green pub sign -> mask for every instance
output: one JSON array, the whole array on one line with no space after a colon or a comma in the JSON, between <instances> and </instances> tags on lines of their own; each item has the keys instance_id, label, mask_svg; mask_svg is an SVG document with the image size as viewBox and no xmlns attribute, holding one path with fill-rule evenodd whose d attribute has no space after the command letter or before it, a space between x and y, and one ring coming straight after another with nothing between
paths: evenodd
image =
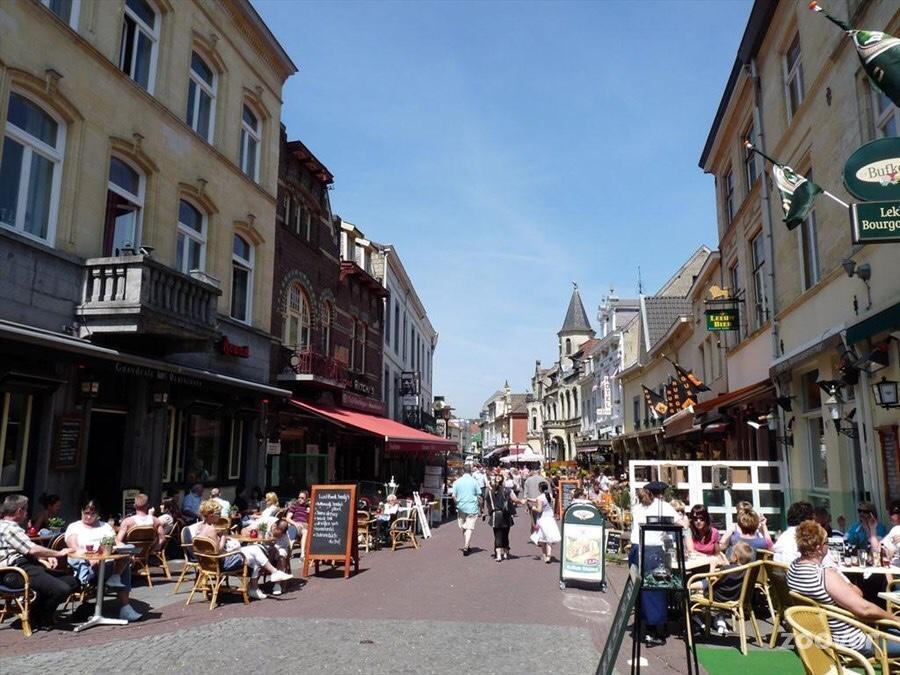
<instances>
[{"instance_id":1,"label":"green pub sign","mask_svg":"<svg viewBox=\"0 0 900 675\"><path fill-rule=\"evenodd\" d=\"M853 204L850 209L854 244L900 242L900 201L877 201Z\"/></svg>"},{"instance_id":2,"label":"green pub sign","mask_svg":"<svg viewBox=\"0 0 900 675\"><path fill-rule=\"evenodd\" d=\"M729 308L710 309L705 312L707 328L709 332L737 331L739 327L739 312L737 307L727 307Z\"/></svg>"}]
</instances>

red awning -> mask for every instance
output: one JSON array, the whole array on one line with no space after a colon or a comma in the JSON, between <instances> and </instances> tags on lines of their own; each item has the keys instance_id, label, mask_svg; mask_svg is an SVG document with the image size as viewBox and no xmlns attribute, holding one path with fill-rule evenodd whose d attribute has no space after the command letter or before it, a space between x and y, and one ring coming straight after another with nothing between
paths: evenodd
<instances>
[{"instance_id":1,"label":"red awning","mask_svg":"<svg viewBox=\"0 0 900 675\"><path fill-rule=\"evenodd\" d=\"M694 406L694 414L697 416L728 405L733 405L748 399L764 394L768 390L773 388L771 380L767 379L755 384L732 391L721 394L713 398L701 402Z\"/></svg>"},{"instance_id":2,"label":"red awning","mask_svg":"<svg viewBox=\"0 0 900 675\"><path fill-rule=\"evenodd\" d=\"M341 425L381 437L385 442L385 450L392 451L431 453L447 452L459 449L457 443L402 424L387 418L355 411L339 407L314 405L296 400L290 400L292 404L300 409Z\"/></svg>"}]
</instances>

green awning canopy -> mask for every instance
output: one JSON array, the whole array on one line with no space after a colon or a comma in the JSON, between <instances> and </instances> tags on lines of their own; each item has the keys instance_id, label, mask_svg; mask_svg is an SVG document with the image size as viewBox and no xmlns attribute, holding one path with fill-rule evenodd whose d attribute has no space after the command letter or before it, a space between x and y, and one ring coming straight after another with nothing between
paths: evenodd
<instances>
[{"instance_id":1,"label":"green awning canopy","mask_svg":"<svg viewBox=\"0 0 900 675\"><path fill-rule=\"evenodd\" d=\"M846 334L848 344L853 344L868 338L874 335L891 330L900 329L900 301L894 305L848 328Z\"/></svg>"}]
</instances>

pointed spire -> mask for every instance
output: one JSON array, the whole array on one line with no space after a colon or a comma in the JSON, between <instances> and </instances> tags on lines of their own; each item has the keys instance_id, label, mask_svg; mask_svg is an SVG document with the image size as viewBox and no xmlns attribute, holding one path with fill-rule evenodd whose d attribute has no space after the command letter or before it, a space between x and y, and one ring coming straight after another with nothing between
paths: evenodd
<instances>
[{"instance_id":1,"label":"pointed spire","mask_svg":"<svg viewBox=\"0 0 900 675\"><path fill-rule=\"evenodd\" d=\"M593 333L579 293L577 283L573 282L573 291L563 325L559 333L583 333L588 332Z\"/></svg>"}]
</instances>

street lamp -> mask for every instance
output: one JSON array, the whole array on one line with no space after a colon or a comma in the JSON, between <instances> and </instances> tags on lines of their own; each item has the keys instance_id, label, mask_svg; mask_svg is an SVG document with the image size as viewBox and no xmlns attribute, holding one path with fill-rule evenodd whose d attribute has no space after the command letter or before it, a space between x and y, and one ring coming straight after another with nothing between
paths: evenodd
<instances>
[{"instance_id":1,"label":"street lamp","mask_svg":"<svg viewBox=\"0 0 900 675\"><path fill-rule=\"evenodd\" d=\"M881 381L872 385L873 392L876 404L883 408L888 409L900 407L900 402L898 402L898 381L887 380L884 376Z\"/></svg>"}]
</instances>

